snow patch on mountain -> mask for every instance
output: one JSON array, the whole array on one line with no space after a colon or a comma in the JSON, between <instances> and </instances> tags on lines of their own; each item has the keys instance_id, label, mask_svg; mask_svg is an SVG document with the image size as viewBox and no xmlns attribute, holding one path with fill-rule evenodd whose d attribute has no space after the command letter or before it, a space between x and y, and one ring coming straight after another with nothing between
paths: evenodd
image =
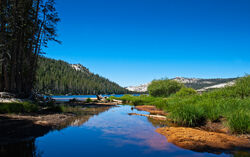
<instances>
[{"instance_id":1,"label":"snow patch on mountain","mask_svg":"<svg viewBox=\"0 0 250 157\"><path fill-rule=\"evenodd\" d=\"M230 81L232 82L223 83L211 86L205 87L201 89L196 90L199 92L203 92L208 90L211 89L223 88L227 86L231 86L235 84L235 81Z\"/></svg>"},{"instance_id":2,"label":"snow patch on mountain","mask_svg":"<svg viewBox=\"0 0 250 157\"><path fill-rule=\"evenodd\" d=\"M148 87L150 83L146 83L148 84L144 84L137 86L132 86L126 87L127 90L135 92L146 92L147 91L147 87Z\"/></svg>"},{"instance_id":3,"label":"snow patch on mountain","mask_svg":"<svg viewBox=\"0 0 250 157\"><path fill-rule=\"evenodd\" d=\"M87 68L80 64L70 64L70 65L74 70L84 72L82 73L90 74L90 72Z\"/></svg>"}]
</instances>

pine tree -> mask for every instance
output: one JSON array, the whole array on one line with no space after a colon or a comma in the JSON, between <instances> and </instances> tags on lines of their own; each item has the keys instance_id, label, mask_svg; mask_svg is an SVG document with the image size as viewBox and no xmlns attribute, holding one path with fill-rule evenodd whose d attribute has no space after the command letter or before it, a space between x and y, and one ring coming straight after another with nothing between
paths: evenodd
<instances>
[{"instance_id":1,"label":"pine tree","mask_svg":"<svg viewBox=\"0 0 250 157\"><path fill-rule=\"evenodd\" d=\"M1 80L0 85L0 91L4 91L14 93L18 96L23 97L27 97L31 94L35 81L36 72L37 68L37 61L39 56L42 52L42 48L47 46L48 41L52 40L58 42L56 39L56 31L55 26L59 20L58 15L55 8L55 4L54 0L0 0L0 64L1 68L0 77Z\"/></svg>"}]
</instances>

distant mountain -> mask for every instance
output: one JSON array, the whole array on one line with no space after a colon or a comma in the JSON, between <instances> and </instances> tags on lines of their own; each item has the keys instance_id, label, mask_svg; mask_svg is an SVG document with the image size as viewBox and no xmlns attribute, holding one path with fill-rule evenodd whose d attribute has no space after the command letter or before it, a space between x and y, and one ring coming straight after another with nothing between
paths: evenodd
<instances>
[{"instance_id":1,"label":"distant mountain","mask_svg":"<svg viewBox=\"0 0 250 157\"><path fill-rule=\"evenodd\" d=\"M208 79L190 78L181 77L177 77L172 79L173 80L175 80L184 84L185 86L196 89L198 91L205 91L211 89L217 88L221 88L227 85L230 85L234 83L234 80L238 79L236 78L229 78L221 79L223 78ZM147 90L147 88L150 83L146 83L148 84L145 84L137 86L130 86L125 89L128 89L129 91L140 92L146 92Z\"/></svg>"},{"instance_id":2,"label":"distant mountain","mask_svg":"<svg viewBox=\"0 0 250 157\"><path fill-rule=\"evenodd\" d=\"M184 84L185 84L185 86L193 88L197 90L200 89L211 86L222 84L226 83L231 82L237 79L238 78L221 78L207 79L191 78L177 77L172 80L175 80Z\"/></svg>"},{"instance_id":3,"label":"distant mountain","mask_svg":"<svg viewBox=\"0 0 250 157\"><path fill-rule=\"evenodd\" d=\"M148 84L144 84L137 86L132 86L126 87L127 90L135 92L146 92L147 90L147 88L150 83L146 83Z\"/></svg>"},{"instance_id":4,"label":"distant mountain","mask_svg":"<svg viewBox=\"0 0 250 157\"><path fill-rule=\"evenodd\" d=\"M196 90L199 92L202 92L214 89L218 88L222 88L227 86L231 86L235 84L235 81L229 81L231 82L222 83L210 86L206 87L204 87L200 89Z\"/></svg>"},{"instance_id":5,"label":"distant mountain","mask_svg":"<svg viewBox=\"0 0 250 157\"><path fill-rule=\"evenodd\" d=\"M37 81L35 89L40 93L47 94L61 95L68 94L77 94L75 95L82 94L121 94L130 93L128 90L109 80L105 78L91 72L87 68L80 64L70 64L60 60L56 60L43 57L39 58L37 74Z\"/></svg>"}]
</instances>

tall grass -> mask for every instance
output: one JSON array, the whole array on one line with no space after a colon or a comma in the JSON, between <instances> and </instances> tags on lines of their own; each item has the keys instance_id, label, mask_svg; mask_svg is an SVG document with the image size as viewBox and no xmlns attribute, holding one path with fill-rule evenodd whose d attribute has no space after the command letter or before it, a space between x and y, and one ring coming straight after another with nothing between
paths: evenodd
<instances>
[{"instance_id":1,"label":"tall grass","mask_svg":"<svg viewBox=\"0 0 250 157\"><path fill-rule=\"evenodd\" d=\"M240 133L250 133L250 113L248 112L243 111L245 110L238 110L236 111L229 116L228 120L228 124L230 128L233 131L231 132Z\"/></svg>"},{"instance_id":2,"label":"tall grass","mask_svg":"<svg viewBox=\"0 0 250 157\"><path fill-rule=\"evenodd\" d=\"M192 102L184 101L179 101L181 102L177 102L175 107L172 107L170 117L173 121L179 124L186 126L195 126L203 124L205 120L205 116L206 117L204 108L200 105L191 103Z\"/></svg>"},{"instance_id":3,"label":"tall grass","mask_svg":"<svg viewBox=\"0 0 250 157\"><path fill-rule=\"evenodd\" d=\"M37 105L30 102L22 102L18 103L0 103L0 113L17 113L30 112L34 112L38 111L38 107Z\"/></svg>"}]
</instances>

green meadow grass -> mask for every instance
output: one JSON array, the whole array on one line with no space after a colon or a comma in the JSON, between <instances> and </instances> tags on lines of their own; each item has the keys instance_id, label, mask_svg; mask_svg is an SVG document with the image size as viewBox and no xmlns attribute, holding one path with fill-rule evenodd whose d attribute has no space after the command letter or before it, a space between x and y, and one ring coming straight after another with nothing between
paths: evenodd
<instances>
[{"instance_id":1,"label":"green meadow grass","mask_svg":"<svg viewBox=\"0 0 250 157\"><path fill-rule=\"evenodd\" d=\"M0 113L18 113L29 112L27 113L31 112L35 112L38 111L38 107L37 105L30 102L22 102L18 103L0 103Z\"/></svg>"}]
</instances>

